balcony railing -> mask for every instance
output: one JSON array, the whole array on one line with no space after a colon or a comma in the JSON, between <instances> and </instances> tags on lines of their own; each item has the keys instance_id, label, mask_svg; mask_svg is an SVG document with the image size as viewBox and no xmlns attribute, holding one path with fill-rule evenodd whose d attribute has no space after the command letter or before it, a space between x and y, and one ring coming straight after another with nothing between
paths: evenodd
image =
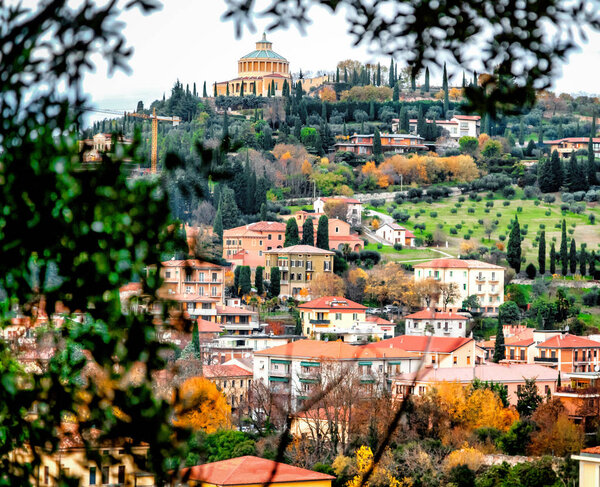
<instances>
[{"instance_id":1,"label":"balcony railing","mask_svg":"<svg viewBox=\"0 0 600 487\"><path fill-rule=\"evenodd\" d=\"M326 325L330 324L330 320L326 320L322 319L312 320L313 319L309 320L310 324L317 325Z\"/></svg>"},{"instance_id":2,"label":"balcony railing","mask_svg":"<svg viewBox=\"0 0 600 487\"><path fill-rule=\"evenodd\" d=\"M486 276L476 276L475 280L481 282L486 281Z\"/></svg>"},{"instance_id":3,"label":"balcony railing","mask_svg":"<svg viewBox=\"0 0 600 487\"><path fill-rule=\"evenodd\" d=\"M537 362L543 362L558 363L558 358L556 357L534 357L534 361Z\"/></svg>"},{"instance_id":4,"label":"balcony railing","mask_svg":"<svg viewBox=\"0 0 600 487\"><path fill-rule=\"evenodd\" d=\"M600 395L600 387L582 387L580 388L568 386L560 386L556 388L556 393L565 393L581 395Z\"/></svg>"},{"instance_id":5,"label":"balcony railing","mask_svg":"<svg viewBox=\"0 0 600 487\"><path fill-rule=\"evenodd\" d=\"M269 374L270 376L283 377L289 377L290 375L290 370L280 369L276 370L271 368L270 370L269 368Z\"/></svg>"}]
</instances>

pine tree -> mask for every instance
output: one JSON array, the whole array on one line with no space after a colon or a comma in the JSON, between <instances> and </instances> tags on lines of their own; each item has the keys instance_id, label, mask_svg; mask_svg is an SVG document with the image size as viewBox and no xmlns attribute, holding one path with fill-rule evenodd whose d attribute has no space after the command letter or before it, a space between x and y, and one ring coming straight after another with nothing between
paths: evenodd
<instances>
[{"instance_id":1,"label":"pine tree","mask_svg":"<svg viewBox=\"0 0 600 487\"><path fill-rule=\"evenodd\" d=\"M342 135L346 136L348 135L347 128L345 120L344 120L342 132Z\"/></svg>"},{"instance_id":2,"label":"pine tree","mask_svg":"<svg viewBox=\"0 0 600 487\"><path fill-rule=\"evenodd\" d=\"M203 84L203 97L206 98L208 97L206 83L206 81L204 81Z\"/></svg>"},{"instance_id":3,"label":"pine tree","mask_svg":"<svg viewBox=\"0 0 600 487\"><path fill-rule=\"evenodd\" d=\"M299 80L296 84L295 91L295 99L297 104L299 105L302 100L302 99L303 94L302 85L300 81Z\"/></svg>"},{"instance_id":4,"label":"pine tree","mask_svg":"<svg viewBox=\"0 0 600 487\"><path fill-rule=\"evenodd\" d=\"M505 359L505 342L503 330L503 327L499 320L498 321L494 349L493 362L497 363Z\"/></svg>"},{"instance_id":5,"label":"pine tree","mask_svg":"<svg viewBox=\"0 0 600 487\"><path fill-rule=\"evenodd\" d=\"M322 120L326 122L327 120L327 107L325 102L322 102L321 105L322 105L321 118Z\"/></svg>"},{"instance_id":6,"label":"pine tree","mask_svg":"<svg viewBox=\"0 0 600 487\"><path fill-rule=\"evenodd\" d=\"M556 150L552 152L550 164L550 169L552 177L552 192L556 192L559 191L564 181L564 176L563 167L558 153Z\"/></svg>"},{"instance_id":7,"label":"pine tree","mask_svg":"<svg viewBox=\"0 0 600 487\"><path fill-rule=\"evenodd\" d=\"M264 291L263 274L264 267L260 266L257 266L255 273L255 286L256 292L259 296L263 294Z\"/></svg>"},{"instance_id":8,"label":"pine tree","mask_svg":"<svg viewBox=\"0 0 600 487\"><path fill-rule=\"evenodd\" d=\"M372 99L369 104L369 120L374 121L375 119L375 107L374 102Z\"/></svg>"},{"instance_id":9,"label":"pine tree","mask_svg":"<svg viewBox=\"0 0 600 487\"><path fill-rule=\"evenodd\" d=\"M377 64L376 81L376 86L381 86L381 68L380 63Z\"/></svg>"},{"instance_id":10,"label":"pine tree","mask_svg":"<svg viewBox=\"0 0 600 487\"><path fill-rule=\"evenodd\" d=\"M525 133L524 118L520 116L519 131L518 139L520 147L523 147L525 142Z\"/></svg>"},{"instance_id":11,"label":"pine tree","mask_svg":"<svg viewBox=\"0 0 600 487\"><path fill-rule=\"evenodd\" d=\"M475 87L479 86L478 85L478 76L476 71L474 71L473 76L472 86Z\"/></svg>"},{"instance_id":12,"label":"pine tree","mask_svg":"<svg viewBox=\"0 0 600 487\"><path fill-rule=\"evenodd\" d=\"M552 275L556 274L556 255L555 246L554 242L551 243L550 258L550 274Z\"/></svg>"},{"instance_id":13,"label":"pine tree","mask_svg":"<svg viewBox=\"0 0 600 487\"><path fill-rule=\"evenodd\" d=\"M466 86L466 75L464 71L463 70L462 83L462 88L464 89Z\"/></svg>"},{"instance_id":14,"label":"pine tree","mask_svg":"<svg viewBox=\"0 0 600 487\"><path fill-rule=\"evenodd\" d=\"M373 156L374 154L376 160L380 160L381 159L382 151L381 139L379 131L377 127L375 127L373 141Z\"/></svg>"},{"instance_id":15,"label":"pine tree","mask_svg":"<svg viewBox=\"0 0 600 487\"><path fill-rule=\"evenodd\" d=\"M271 297L278 297L280 293L280 287L281 275L279 267L271 267L270 274L270 278L269 293Z\"/></svg>"},{"instance_id":16,"label":"pine tree","mask_svg":"<svg viewBox=\"0 0 600 487\"><path fill-rule=\"evenodd\" d=\"M551 161L545 160L540 160L538 167L538 185L541 192L546 193L554 191L554 175L552 174L552 170Z\"/></svg>"},{"instance_id":17,"label":"pine tree","mask_svg":"<svg viewBox=\"0 0 600 487\"><path fill-rule=\"evenodd\" d=\"M227 83L226 88L226 96L230 96L229 83Z\"/></svg>"},{"instance_id":18,"label":"pine tree","mask_svg":"<svg viewBox=\"0 0 600 487\"><path fill-rule=\"evenodd\" d=\"M594 113L592 117L592 125L588 145L587 168L586 168L588 183L589 186L597 185L598 183L596 172L595 156L593 144L593 138L595 137L596 127L595 120L596 122L596 114Z\"/></svg>"},{"instance_id":19,"label":"pine tree","mask_svg":"<svg viewBox=\"0 0 600 487\"><path fill-rule=\"evenodd\" d=\"M512 226L507 247L507 260L509 265L514 269L517 274L520 272L521 264L521 238L519 221L517 216L516 216Z\"/></svg>"},{"instance_id":20,"label":"pine tree","mask_svg":"<svg viewBox=\"0 0 600 487\"><path fill-rule=\"evenodd\" d=\"M568 260L567 239L566 226L566 222L563 218L562 227L560 253L561 271L563 276L566 276L568 272Z\"/></svg>"},{"instance_id":21,"label":"pine tree","mask_svg":"<svg viewBox=\"0 0 600 487\"><path fill-rule=\"evenodd\" d=\"M252 83L252 94L255 95L257 94L256 89L256 81L255 81L253 82ZM286 82L288 81L284 82L284 85Z\"/></svg>"},{"instance_id":22,"label":"pine tree","mask_svg":"<svg viewBox=\"0 0 600 487\"><path fill-rule=\"evenodd\" d=\"M395 83L394 72L394 63L393 59L391 59L389 71L389 79L388 84L390 88L394 88L393 87Z\"/></svg>"},{"instance_id":23,"label":"pine tree","mask_svg":"<svg viewBox=\"0 0 600 487\"><path fill-rule=\"evenodd\" d=\"M262 221L266 221L267 219L267 207L265 203L262 203L260 207L260 220Z\"/></svg>"},{"instance_id":24,"label":"pine tree","mask_svg":"<svg viewBox=\"0 0 600 487\"><path fill-rule=\"evenodd\" d=\"M238 224L239 220L239 210L235 199L235 195L233 190L225 186L222 191L221 206L222 217L222 221L223 229L229 229L234 227Z\"/></svg>"},{"instance_id":25,"label":"pine tree","mask_svg":"<svg viewBox=\"0 0 600 487\"><path fill-rule=\"evenodd\" d=\"M543 123L540 119L540 124L538 128L538 145L541 147L543 144Z\"/></svg>"},{"instance_id":26,"label":"pine tree","mask_svg":"<svg viewBox=\"0 0 600 487\"><path fill-rule=\"evenodd\" d=\"M242 296L246 295L250 293L252 289L251 280L251 270L249 266L241 266L239 281L239 285L240 293Z\"/></svg>"},{"instance_id":27,"label":"pine tree","mask_svg":"<svg viewBox=\"0 0 600 487\"><path fill-rule=\"evenodd\" d=\"M584 246L582 245L579 253L579 257L580 275L585 277L586 273L586 266L588 258L586 251Z\"/></svg>"},{"instance_id":28,"label":"pine tree","mask_svg":"<svg viewBox=\"0 0 600 487\"><path fill-rule=\"evenodd\" d=\"M299 235L297 223L294 217L287 220L285 234L284 247L288 247L300 244L299 243Z\"/></svg>"},{"instance_id":29,"label":"pine tree","mask_svg":"<svg viewBox=\"0 0 600 487\"><path fill-rule=\"evenodd\" d=\"M398 83L395 83L393 89L393 93L392 100L396 102L399 101L400 97L400 92Z\"/></svg>"},{"instance_id":30,"label":"pine tree","mask_svg":"<svg viewBox=\"0 0 600 487\"><path fill-rule=\"evenodd\" d=\"M215 217L213 223L213 233L218 236L221 241L222 241L223 235L223 222L222 217L221 206L219 203Z\"/></svg>"},{"instance_id":31,"label":"pine tree","mask_svg":"<svg viewBox=\"0 0 600 487\"><path fill-rule=\"evenodd\" d=\"M569 255L569 266L571 274L575 274L577 270L577 258L576 243L574 238L572 238L571 241Z\"/></svg>"},{"instance_id":32,"label":"pine tree","mask_svg":"<svg viewBox=\"0 0 600 487\"><path fill-rule=\"evenodd\" d=\"M426 135L427 125L423 112L423 106L424 105L420 104L418 114L416 131L418 135L425 138Z\"/></svg>"},{"instance_id":33,"label":"pine tree","mask_svg":"<svg viewBox=\"0 0 600 487\"><path fill-rule=\"evenodd\" d=\"M217 95L217 86L215 82L213 85L213 95L216 99Z\"/></svg>"},{"instance_id":34,"label":"pine tree","mask_svg":"<svg viewBox=\"0 0 600 487\"><path fill-rule=\"evenodd\" d=\"M403 105L400 110L399 117L399 132L404 134L408 134L410 131L409 118L408 114L408 110L404 104Z\"/></svg>"},{"instance_id":35,"label":"pine tree","mask_svg":"<svg viewBox=\"0 0 600 487\"><path fill-rule=\"evenodd\" d=\"M329 243L328 218L326 215L322 215L319 219L317 233L316 247L326 250L330 250Z\"/></svg>"},{"instance_id":36,"label":"pine tree","mask_svg":"<svg viewBox=\"0 0 600 487\"><path fill-rule=\"evenodd\" d=\"M443 106L444 114L446 117L449 109L449 103L448 78L446 64L444 62L443 71L442 89L444 92L444 104Z\"/></svg>"},{"instance_id":37,"label":"pine tree","mask_svg":"<svg viewBox=\"0 0 600 487\"><path fill-rule=\"evenodd\" d=\"M541 275L545 274L546 264L546 247L545 230L542 230L539 241L538 248L538 262L539 272Z\"/></svg>"},{"instance_id":38,"label":"pine tree","mask_svg":"<svg viewBox=\"0 0 600 487\"><path fill-rule=\"evenodd\" d=\"M430 92L430 75L428 67L426 67L425 73L424 90L426 93Z\"/></svg>"},{"instance_id":39,"label":"pine tree","mask_svg":"<svg viewBox=\"0 0 600 487\"><path fill-rule=\"evenodd\" d=\"M200 342L199 334L198 321L196 320L195 319L194 323L192 335L192 342L194 353L195 358L199 360L201 359Z\"/></svg>"},{"instance_id":40,"label":"pine tree","mask_svg":"<svg viewBox=\"0 0 600 487\"><path fill-rule=\"evenodd\" d=\"M564 183L570 192L577 192L580 185L578 165L576 156L574 151L570 157L568 165L566 166Z\"/></svg>"},{"instance_id":41,"label":"pine tree","mask_svg":"<svg viewBox=\"0 0 600 487\"><path fill-rule=\"evenodd\" d=\"M338 83L340 82L340 76L339 67L336 67L336 73L335 82Z\"/></svg>"},{"instance_id":42,"label":"pine tree","mask_svg":"<svg viewBox=\"0 0 600 487\"><path fill-rule=\"evenodd\" d=\"M412 92L416 91L416 78L415 74L411 72L411 90Z\"/></svg>"},{"instance_id":43,"label":"pine tree","mask_svg":"<svg viewBox=\"0 0 600 487\"><path fill-rule=\"evenodd\" d=\"M287 98L291 97L290 96L290 86L287 80L284 80L284 81L282 89L282 95Z\"/></svg>"},{"instance_id":44,"label":"pine tree","mask_svg":"<svg viewBox=\"0 0 600 487\"><path fill-rule=\"evenodd\" d=\"M344 67L344 83L348 83L348 72L346 67Z\"/></svg>"},{"instance_id":45,"label":"pine tree","mask_svg":"<svg viewBox=\"0 0 600 487\"><path fill-rule=\"evenodd\" d=\"M314 225L312 217L308 217L303 224L303 230L301 244L306 245L314 246L315 242L314 235Z\"/></svg>"}]
</instances>

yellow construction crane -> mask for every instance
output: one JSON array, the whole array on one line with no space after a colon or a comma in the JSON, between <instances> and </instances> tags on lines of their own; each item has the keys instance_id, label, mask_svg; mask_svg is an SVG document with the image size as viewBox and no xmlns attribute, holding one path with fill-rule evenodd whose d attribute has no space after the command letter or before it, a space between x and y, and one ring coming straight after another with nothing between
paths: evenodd
<instances>
[{"instance_id":1,"label":"yellow construction crane","mask_svg":"<svg viewBox=\"0 0 600 487\"><path fill-rule=\"evenodd\" d=\"M157 173L157 146L158 124L159 121L164 122L171 122L174 126L178 126L181 121L180 117L176 116L169 117L165 116L157 116L155 107L151 116L146 114L133 112L127 113L127 115L144 119L149 119L152 123L152 138L151 161L151 173Z\"/></svg>"}]
</instances>

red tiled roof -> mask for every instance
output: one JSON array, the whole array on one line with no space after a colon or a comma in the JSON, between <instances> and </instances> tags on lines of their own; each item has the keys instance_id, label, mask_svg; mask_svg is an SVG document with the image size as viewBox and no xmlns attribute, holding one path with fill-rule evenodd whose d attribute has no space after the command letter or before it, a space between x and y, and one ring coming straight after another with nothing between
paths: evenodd
<instances>
[{"instance_id":1,"label":"red tiled roof","mask_svg":"<svg viewBox=\"0 0 600 487\"><path fill-rule=\"evenodd\" d=\"M129 283L124 285L120 287L119 291L120 293L129 292L136 292L141 291L142 287L141 283L139 282L131 282Z\"/></svg>"},{"instance_id":2,"label":"red tiled roof","mask_svg":"<svg viewBox=\"0 0 600 487\"><path fill-rule=\"evenodd\" d=\"M413 352L423 352L427 350L430 352L447 353L453 352L468 343L472 342L473 338L452 337L418 336L401 335L396 337L368 344L366 347L383 348L391 347L398 348Z\"/></svg>"},{"instance_id":3,"label":"red tiled roof","mask_svg":"<svg viewBox=\"0 0 600 487\"><path fill-rule=\"evenodd\" d=\"M454 118L461 120L480 120L481 118L480 116L476 115L472 116L468 115L454 115Z\"/></svg>"},{"instance_id":4,"label":"red tiled roof","mask_svg":"<svg viewBox=\"0 0 600 487\"><path fill-rule=\"evenodd\" d=\"M257 314L257 312L242 308L235 307L223 305L221 306L217 306L217 315L253 315Z\"/></svg>"},{"instance_id":5,"label":"red tiled roof","mask_svg":"<svg viewBox=\"0 0 600 487\"><path fill-rule=\"evenodd\" d=\"M319 198L323 201L342 201L349 204L362 204L362 202L356 199L350 198L343 198L325 197L321 197Z\"/></svg>"},{"instance_id":6,"label":"red tiled roof","mask_svg":"<svg viewBox=\"0 0 600 487\"><path fill-rule=\"evenodd\" d=\"M333 476L253 456L245 456L182 469L181 476L188 479L218 486L236 485L263 484L269 482L273 484L281 483L307 481L334 480ZM275 474L271 473L276 466Z\"/></svg>"},{"instance_id":7,"label":"red tiled roof","mask_svg":"<svg viewBox=\"0 0 600 487\"><path fill-rule=\"evenodd\" d=\"M426 262L416 264L412 267L427 268L480 268L503 269L503 267L485 262L474 260L468 260L448 258L439 258L441 259L436 259Z\"/></svg>"},{"instance_id":8,"label":"red tiled roof","mask_svg":"<svg viewBox=\"0 0 600 487\"><path fill-rule=\"evenodd\" d=\"M282 233L285 232L286 224L279 222L261 221L225 230L224 231L224 236L234 236L238 235L240 236L244 235L249 234L250 237L253 232L278 232Z\"/></svg>"},{"instance_id":9,"label":"red tiled roof","mask_svg":"<svg viewBox=\"0 0 600 487\"><path fill-rule=\"evenodd\" d=\"M542 143L547 144L557 144L562 142L577 143L588 143L589 141L589 137L567 137L567 138L545 141ZM600 142L600 138L593 138L593 142L597 142L596 143Z\"/></svg>"},{"instance_id":10,"label":"red tiled roof","mask_svg":"<svg viewBox=\"0 0 600 487\"><path fill-rule=\"evenodd\" d=\"M425 319L458 320L468 320L468 318L463 315L457 313L449 312L437 312L425 309L411 314L406 316L405 318L418 319Z\"/></svg>"},{"instance_id":11,"label":"red tiled roof","mask_svg":"<svg viewBox=\"0 0 600 487\"><path fill-rule=\"evenodd\" d=\"M203 371L205 378L235 377L244 377L253 376L253 372L251 372L237 365L229 364L231 365L219 364L214 365L203 365Z\"/></svg>"},{"instance_id":12,"label":"red tiled roof","mask_svg":"<svg viewBox=\"0 0 600 487\"><path fill-rule=\"evenodd\" d=\"M537 345L538 348L600 348L600 342L599 342L575 335L568 334L562 335L557 335Z\"/></svg>"},{"instance_id":13,"label":"red tiled roof","mask_svg":"<svg viewBox=\"0 0 600 487\"><path fill-rule=\"evenodd\" d=\"M380 317L376 316L366 316L366 321L374 323L378 325L394 325L394 323L390 322L390 321Z\"/></svg>"},{"instance_id":14,"label":"red tiled roof","mask_svg":"<svg viewBox=\"0 0 600 487\"><path fill-rule=\"evenodd\" d=\"M223 267L216 264L198 260L199 259L189 259L185 260L171 260L162 262L162 267L182 267L205 268L214 268L223 269Z\"/></svg>"},{"instance_id":15,"label":"red tiled roof","mask_svg":"<svg viewBox=\"0 0 600 487\"><path fill-rule=\"evenodd\" d=\"M415 236L410 230L406 230L405 234L405 238L414 238Z\"/></svg>"},{"instance_id":16,"label":"red tiled roof","mask_svg":"<svg viewBox=\"0 0 600 487\"><path fill-rule=\"evenodd\" d=\"M295 245L287 247L278 249L267 250L263 253L268 254L290 254L294 253L301 254L323 254L330 255L334 254L334 252L318 248L318 247L307 245Z\"/></svg>"},{"instance_id":17,"label":"red tiled roof","mask_svg":"<svg viewBox=\"0 0 600 487\"><path fill-rule=\"evenodd\" d=\"M589 454L600 455L600 446L595 446L593 447L586 448L580 451L584 454Z\"/></svg>"},{"instance_id":18,"label":"red tiled roof","mask_svg":"<svg viewBox=\"0 0 600 487\"><path fill-rule=\"evenodd\" d=\"M298 308L307 309L320 309L335 310L335 312L346 312L363 311L367 309L367 307L358 303L342 297L330 296L325 296L299 305Z\"/></svg>"},{"instance_id":19,"label":"red tiled roof","mask_svg":"<svg viewBox=\"0 0 600 487\"><path fill-rule=\"evenodd\" d=\"M202 318L198 318L197 323L198 321L198 329L199 333L219 333L223 331L222 327L217 323L211 322Z\"/></svg>"}]
</instances>

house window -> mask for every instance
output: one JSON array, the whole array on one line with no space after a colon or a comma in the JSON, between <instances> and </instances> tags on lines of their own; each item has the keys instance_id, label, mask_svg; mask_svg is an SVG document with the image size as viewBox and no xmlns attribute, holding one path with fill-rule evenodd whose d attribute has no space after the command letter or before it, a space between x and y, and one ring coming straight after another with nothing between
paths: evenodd
<instances>
[{"instance_id":1,"label":"house window","mask_svg":"<svg viewBox=\"0 0 600 487\"><path fill-rule=\"evenodd\" d=\"M263 240L259 240L259 246L262 246L263 244Z\"/></svg>"},{"instance_id":2,"label":"house window","mask_svg":"<svg viewBox=\"0 0 600 487\"><path fill-rule=\"evenodd\" d=\"M482 285L478 285L478 291L481 292L482 290Z\"/></svg>"},{"instance_id":3,"label":"house window","mask_svg":"<svg viewBox=\"0 0 600 487\"><path fill-rule=\"evenodd\" d=\"M89 472L89 485L96 485L96 467L90 467Z\"/></svg>"},{"instance_id":4,"label":"house window","mask_svg":"<svg viewBox=\"0 0 600 487\"><path fill-rule=\"evenodd\" d=\"M449 276L452 277L453 277L453 271L449 271Z\"/></svg>"},{"instance_id":5,"label":"house window","mask_svg":"<svg viewBox=\"0 0 600 487\"><path fill-rule=\"evenodd\" d=\"M342 314L340 313L336 313L335 315L335 319L337 320L341 320L342 318Z\"/></svg>"},{"instance_id":6,"label":"house window","mask_svg":"<svg viewBox=\"0 0 600 487\"><path fill-rule=\"evenodd\" d=\"M295 267L296 265L296 260L295 262L292 258L291 263L291 267Z\"/></svg>"},{"instance_id":7,"label":"house window","mask_svg":"<svg viewBox=\"0 0 600 487\"><path fill-rule=\"evenodd\" d=\"M215 286L213 286L211 290L212 297L217 296L217 289L219 289Z\"/></svg>"},{"instance_id":8,"label":"house window","mask_svg":"<svg viewBox=\"0 0 600 487\"><path fill-rule=\"evenodd\" d=\"M456 365L457 363L457 356L454 356L453 359L453 364Z\"/></svg>"},{"instance_id":9,"label":"house window","mask_svg":"<svg viewBox=\"0 0 600 487\"><path fill-rule=\"evenodd\" d=\"M353 313L353 320L355 320L355 322L358 318L358 314L357 313Z\"/></svg>"},{"instance_id":10,"label":"house window","mask_svg":"<svg viewBox=\"0 0 600 487\"><path fill-rule=\"evenodd\" d=\"M472 357L468 356L467 355L466 360L467 365L470 365L471 363L471 358Z\"/></svg>"},{"instance_id":11,"label":"house window","mask_svg":"<svg viewBox=\"0 0 600 487\"><path fill-rule=\"evenodd\" d=\"M166 271L165 276L167 277L165 278L169 278L171 277L171 273L170 271Z\"/></svg>"},{"instance_id":12,"label":"house window","mask_svg":"<svg viewBox=\"0 0 600 487\"><path fill-rule=\"evenodd\" d=\"M101 483L104 485L106 485L110 483L109 480L109 466L103 466L101 469Z\"/></svg>"},{"instance_id":13,"label":"house window","mask_svg":"<svg viewBox=\"0 0 600 487\"><path fill-rule=\"evenodd\" d=\"M194 291L192 291L192 287L190 286L186 286L185 288L185 292L186 294L190 294Z\"/></svg>"},{"instance_id":14,"label":"house window","mask_svg":"<svg viewBox=\"0 0 600 487\"><path fill-rule=\"evenodd\" d=\"M324 264L324 271L330 271L330 263L329 261L325 261Z\"/></svg>"},{"instance_id":15,"label":"house window","mask_svg":"<svg viewBox=\"0 0 600 487\"><path fill-rule=\"evenodd\" d=\"M204 289L203 287L199 287L198 290L198 295L200 296L204 296Z\"/></svg>"},{"instance_id":16,"label":"house window","mask_svg":"<svg viewBox=\"0 0 600 487\"><path fill-rule=\"evenodd\" d=\"M121 484L125 484L125 467L124 465L120 465L118 468L118 483Z\"/></svg>"},{"instance_id":17,"label":"house window","mask_svg":"<svg viewBox=\"0 0 600 487\"><path fill-rule=\"evenodd\" d=\"M282 236L280 233L278 236L278 240L282 240Z\"/></svg>"},{"instance_id":18,"label":"house window","mask_svg":"<svg viewBox=\"0 0 600 487\"><path fill-rule=\"evenodd\" d=\"M268 234L267 239L270 240L271 240L272 235L270 234Z\"/></svg>"},{"instance_id":19,"label":"house window","mask_svg":"<svg viewBox=\"0 0 600 487\"><path fill-rule=\"evenodd\" d=\"M291 281L295 280L295 274L293 273L290 274L290 279Z\"/></svg>"},{"instance_id":20,"label":"house window","mask_svg":"<svg viewBox=\"0 0 600 487\"><path fill-rule=\"evenodd\" d=\"M302 278L302 274L298 274L297 276L297 280L300 280L301 282Z\"/></svg>"}]
</instances>

